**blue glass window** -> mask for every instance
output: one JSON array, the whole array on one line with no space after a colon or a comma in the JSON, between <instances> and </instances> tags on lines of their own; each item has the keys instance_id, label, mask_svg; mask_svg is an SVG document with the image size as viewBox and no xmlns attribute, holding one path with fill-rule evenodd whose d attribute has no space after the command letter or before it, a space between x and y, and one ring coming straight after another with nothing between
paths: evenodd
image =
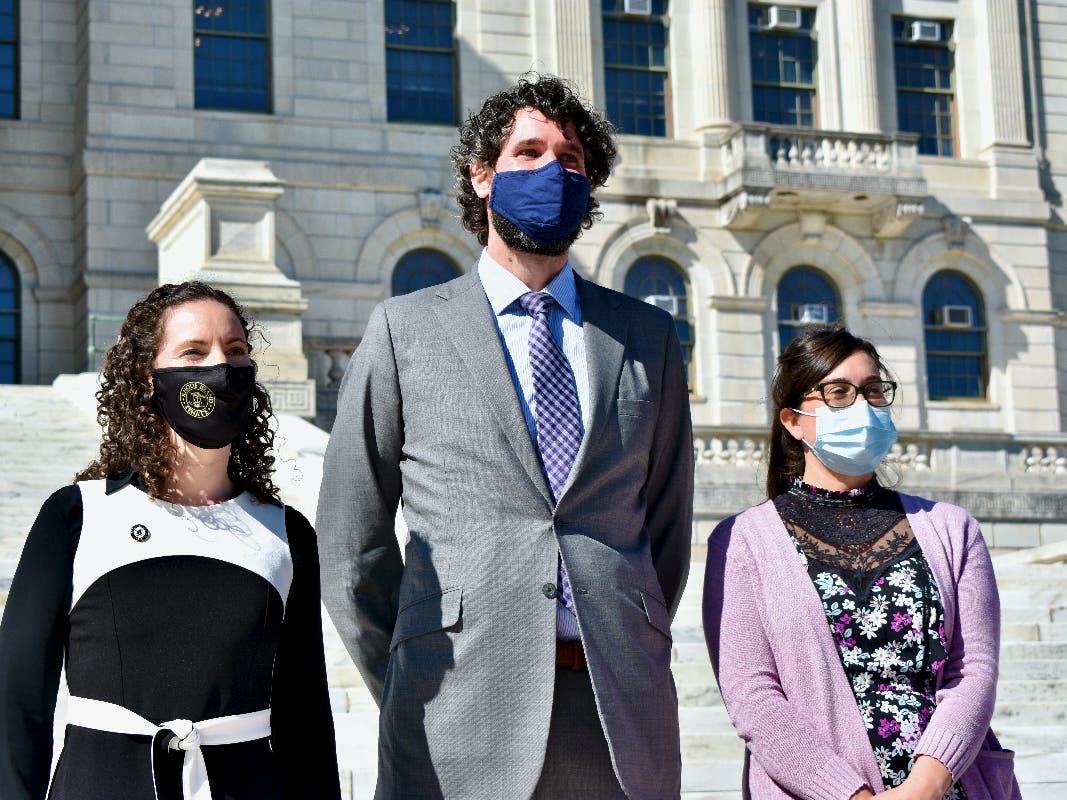
<instances>
[{"instance_id":1,"label":"blue glass window","mask_svg":"<svg viewBox=\"0 0 1067 800\"><path fill-rule=\"evenodd\" d=\"M0 0L0 118L17 118L19 114L18 102L19 94L19 55L18 50L19 34L18 5L17 0Z\"/></svg>"},{"instance_id":2,"label":"blue glass window","mask_svg":"<svg viewBox=\"0 0 1067 800\"><path fill-rule=\"evenodd\" d=\"M955 149L954 136L955 102L953 84L953 56L951 44L952 22L904 18L893 18L894 55L898 124L899 131L919 134L918 149L921 154L952 157Z\"/></svg>"},{"instance_id":3,"label":"blue glass window","mask_svg":"<svg viewBox=\"0 0 1067 800\"><path fill-rule=\"evenodd\" d=\"M780 6L754 5L748 7L753 106L753 119L758 122L799 127L814 127L816 120L816 91L815 82L816 44L812 34L815 17L815 10Z\"/></svg>"},{"instance_id":4,"label":"blue glass window","mask_svg":"<svg viewBox=\"0 0 1067 800\"><path fill-rule=\"evenodd\" d=\"M450 125L456 123L456 52L454 36L455 9L453 0L385 0L385 19L387 114L389 121L438 123Z\"/></svg>"},{"instance_id":5,"label":"blue glass window","mask_svg":"<svg viewBox=\"0 0 1067 800\"><path fill-rule=\"evenodd\" d=\"M440 284L459 276L461 272L452 260L438 251L426 248L411 251L404 255L395 267L392 277L392 296L398 296L431 286Z\"/></svg>"},{"instance_id":6,"label":"blue glass window","mask_svg":"<svg viewBox=\"0 0 1067 800\"><path fill-rule=\"evenodd\" d=\"M18 274L13 263L0 252L0 384L19 383L20 339L20 296Z\"/></svg>"},{"instance_id":7,"label":"blue glass window","mask_svg":"<svg viewBox=\"0 0 1067 800\"><path fill-rule=\"evenodd\" d=\"M687 281L681 268L673 262L660 257L651 256L638 259L627 272L623 289L626 294L665 309L672 314L683 353L683 357L688 376L694 346L693 327L689 312Z\"/></svg>"},{"instance_id":8,"label":"blue glass window","mask_svg":"<svg viewBox=\"0 0 1067 800\"><path fill-rule=\"evenodd\" d=\"M781 352L807 327L837 323L839 303L837 291L831 280L822 272L812 267L802 266L791 269L781 278L777 290L777 307L779 346Z\"/></svg>"},{"instance_id":9,"label":"blue glass window","mask_svg":"<svg viewBox=\"0 0 1067 800\"><path fill-rule=\"evenodd\" d=\"M622 133L666 137L668 133L668 114L669 78L667 44L667 0L651 0L651 13L643 15L625 13L624 0L602 0L602 12L607 112L609 117Z\"/></svg>"},{"instance_id":10,"label":"blue glass window","mask_svg":"<svg viewBox=\"0 0 1067 800\"><path fill-rule=\"evenodd\" d=\"M986 329L982 299L978 290L970 280L960 272L948 270L935 274L924 288L922 300L928 395L931 400L958 398L982 398L986 395L987 375Z\"/></svg>"},{"instance_id":11,"label":"blue glass window","mask_svg":"<svg viewBox=\"0 0 1067 800\"><path fill-rule=\"evenodd\" d=\"M203 108L267 113L271 112L270 69L270 20L268 0L193 0L194 40L195 107Z\"/></svg>"}]
</instances>

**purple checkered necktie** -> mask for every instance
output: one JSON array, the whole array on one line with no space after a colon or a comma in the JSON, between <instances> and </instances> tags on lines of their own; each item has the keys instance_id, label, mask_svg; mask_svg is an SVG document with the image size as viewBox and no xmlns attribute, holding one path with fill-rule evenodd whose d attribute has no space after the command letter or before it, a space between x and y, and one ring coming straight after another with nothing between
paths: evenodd
<instances>
[{"instance_id":1,"label":"purple checkered necktie","mask_svg":"<svg viewBox=\"0 0 1067 800\"><path fill-rule=\"evenodd\" d=\"M529 337L529 350L531 369L533 377L537 438L543 468L548 479L553 497L557 501L562 493L580 446L582 434L579 403L573 373L566 358L549 331L547 310L558 303L550 294L542 292L529 292L519 297L518 302L533 319ZM575 612L571 586L560 556L559 563L559 588L558 599L571 613Z\"/></svg>"}]
</instances>

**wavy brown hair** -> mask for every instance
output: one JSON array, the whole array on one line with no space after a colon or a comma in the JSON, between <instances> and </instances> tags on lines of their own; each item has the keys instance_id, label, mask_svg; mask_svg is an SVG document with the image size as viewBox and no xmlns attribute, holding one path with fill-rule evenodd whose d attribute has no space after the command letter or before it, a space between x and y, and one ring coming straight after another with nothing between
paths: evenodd
<instances>
[{"instance_id":1,"label":"wavy brown hair","mask_svg":"<svg viewBox=\"0 0 1067 800\"><path fill-rule=\"evenodd\" d=\"M787 431L780 418L782 408L795 408L809 390L846 358L857 352L865 352L875 363L881 375L889 373L872 342L856 336L841 326L808 328L790 343L779 357L770 392L771 427L768 444L768 470L766 488L768 498L773 498L788 490L791 477L803 475L805 466L804 445Z\"/></svg>"},{"instance_id":2,"label":"wavy brown hair","mask_svg":"<svg viewBox=\"0 0 1067 800\"><path fill-rule=\"evenodd\" d=\"M472 184L470 169L475 160L494 168L514 125L516 113L525 108L535 109L562 127L568 122L572 123L584 149L586 174L591 190L595 191L606 183L617 153L613 127L609 121L583 102L570 83L556 76L527 73L513 86L488 98L478 112L471 113L460 129L458 142L451 150L451 157L456 176L456 198L462 212L461 220L464 227L475 234L479 243L484 246L488 243L489 223L485 200L477 196ZM591 194L589 207L582 224L582 229L587 229L602 216L597 199Z\"/></svg>"},{"instance_id":3,"label":"wavy brown hair","mask_svg":"<svg viewBox=\"0 0 1067 800\"><path fill-rule=\"evenodd\" d=\"M155 289L130 309L121 327L118 340L105 354L100 388L96 395L98 406L97 420L104 431L99 456L76 476L75 481L103 478L120 475L131 469L138 471L151 497L162 498L166 483L176 469L177 452L170 440L169 426L152 402L152 366L163 337L164 318L169 310L188 302L212 300L230 309L240 321L251 354L251 334L258 330L241 307L230 295L203 282L190 281L178 284L165 284ZM269 425L272 412L269 395L257 381L253 391L253 406L245 430L231 444L228 474L233 481L262 501L278 500L278 490L272 479L274 434Z\"/></svg>"}]
</instances>

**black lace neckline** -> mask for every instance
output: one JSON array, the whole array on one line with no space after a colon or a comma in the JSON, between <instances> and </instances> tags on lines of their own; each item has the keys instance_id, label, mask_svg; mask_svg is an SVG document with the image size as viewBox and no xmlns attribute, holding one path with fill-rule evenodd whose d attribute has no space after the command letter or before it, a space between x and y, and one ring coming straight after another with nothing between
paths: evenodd
<instances>
[{"instance_id":1,"label":"black lace neckline","mask_svg":"<svg viewBox=\"0 0 1067 800\"><path fill-rule=\"evenodd\" d=\"M783 520L804 531L816 539L836 547L849 550L875 542L906 519L899 496L896 492L882 488L875 479L858 489L841 492L827 490L804 483L800 478L794 478L791 487L773 501Z\"/></svg>"}]
</instances>

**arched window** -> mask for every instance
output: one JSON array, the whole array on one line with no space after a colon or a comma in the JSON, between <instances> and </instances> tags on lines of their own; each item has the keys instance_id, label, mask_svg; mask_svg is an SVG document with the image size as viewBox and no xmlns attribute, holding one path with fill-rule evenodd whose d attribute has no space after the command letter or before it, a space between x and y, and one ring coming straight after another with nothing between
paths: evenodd
<instances>
[{"instance_id":1,"label":"arched window","mask_svg":"<svg viewBox=\"0 0 1067 800\"><path fill-rule=\"evenodd\" d=\"M397 296L442 283L459 276L461 272L452 260L438 251L426 248L411 251L404 255L395 267L392 277L392 295Z\"/></svg>"},{"instance_id":2,"label":"arched window","mask_svg":"<svg viewBox=\"0 0 1067 800\"><path fill-rule=\"evenodd\" d=\"M0 384L18 383L20 376L20 295L18 274L13 263L4 254L0 252Z\"/></svg>"},{"instance_id":3,"label":"arched window","mask_svg":"<svg viewBox=\"0 0 1067 800\"><path fill-rule=\"evenodd\" d=\"M839 299L835 286L825 274L813 267L801 266L789 270L779 282L777 290L777 313L780 351L784 351L790 342L800 334L805 327L830 324L838 320Z\"/></svg>"},{"instance_id":4,"label":"arched window","mask_svg":"<svg viewBox=\"0 0 1067 800\"><path fill-rule=\"evenodd\" d=\"M624 292L668 311L674 317L678 336L682 349L686 371L689 376L693 345L693 327L689 313L688 292L686 279L681 268L673 262L660 257L651 256L639 259L629 268L624 283Z\"/></svg>"},{"instance_id":5,"label":"arched window","mask_svg":"<svg viewBox=\"0 0 1067 800\"><path fill-rule=\"evenodd\" d=\"M947 270L936 273L924 287L922 301L928 396L933 400L956 398L980 398L986 395L987 370L986 328L982 298L976 286L960 272Z\"/></svg>"}]
</instances>

